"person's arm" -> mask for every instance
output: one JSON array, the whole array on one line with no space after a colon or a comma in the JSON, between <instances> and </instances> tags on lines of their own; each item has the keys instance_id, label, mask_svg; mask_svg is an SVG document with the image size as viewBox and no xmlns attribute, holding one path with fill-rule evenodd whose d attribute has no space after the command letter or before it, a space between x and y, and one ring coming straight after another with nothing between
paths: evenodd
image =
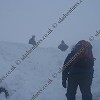
<instances>
[{"instance_id":1,"label":"person's arm","mask_svg":"<svg viewBox=\"0 0 100 100\"><path fill-rule=\"evenodd\" d=\"M71 57L71 54L69 54L65 60L64 63L62 73L62 84L65 89L66 87L66 81L68 76L68 72L69 72L71 64L70 66L70 64L67 66L65 66L69 61Z\"/></svg>"},{"instance_id":2,"label":"person's arm","mask_svg":"<svg viewBox=\"0 0 100 100\"><path fill-rule=\"evenodd\" d=\"M68 62L70 59L70 53L65 60L63 65L62 76L62 80L67 80L68 73L69 71L69 67L71 66L67 65L69 66L66 66Z\"/></svg>"}]
</instances>

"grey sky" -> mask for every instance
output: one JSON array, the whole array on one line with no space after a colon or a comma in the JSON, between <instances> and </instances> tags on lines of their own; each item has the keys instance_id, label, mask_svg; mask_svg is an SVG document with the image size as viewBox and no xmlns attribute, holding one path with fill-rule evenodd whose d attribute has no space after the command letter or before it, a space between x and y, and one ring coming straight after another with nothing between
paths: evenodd
<instances>
[{"instance_id":1,"label":"grey sky","mask_svg":"<svg viewBox=\"0 0 100 100\"><path fill-rule=\"evenodd\" d=\"M0 41L5 41L22 43L27 44L29 39L33 35L34 35L35 33L37 42L47 31L49 27L51 27L52 24L58 21L59 17L60 17L69 10L69 8L73 6L76 2L79 2L79 0L0 0ZM99 22L100 14L100 0L82 0L83 2L64 20L52 33L41 45L42 46L44 46L57 47L61 40L63 39L68 45L76 42L81 39L88 39L90 36L95 34L95 31L100 29L100 20Z\"/></svg>"}]
</instances>

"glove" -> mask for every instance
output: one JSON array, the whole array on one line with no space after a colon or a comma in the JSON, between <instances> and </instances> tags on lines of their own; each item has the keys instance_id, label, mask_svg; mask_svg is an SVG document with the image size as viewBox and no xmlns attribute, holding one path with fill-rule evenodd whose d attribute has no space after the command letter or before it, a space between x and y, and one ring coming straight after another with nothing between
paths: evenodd
<instances>
[{"instance_id":1,"label":"glove","mask_svg":"<svg viewBox=\"0 0 100 100\"><path fill-rule=\"evenodd\" d=\"M65 89L66 87L66 80L62 81L62 85Z\"/></svg>"}]
</instances>

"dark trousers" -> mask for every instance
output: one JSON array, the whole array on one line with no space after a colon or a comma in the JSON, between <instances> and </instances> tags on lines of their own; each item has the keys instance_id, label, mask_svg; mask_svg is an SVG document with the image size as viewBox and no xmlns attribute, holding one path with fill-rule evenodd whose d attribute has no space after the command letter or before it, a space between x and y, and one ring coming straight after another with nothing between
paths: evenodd
<instances>
[{"instance_id":1,"label":"dark trousers","mask_svg":"<svg viewBox=\"0 0 100 100\"><path fill-rule=\"evenodd\" d=\"M92 82L92 77L81 76L77 75L78 76L72 75L68 77L68 82L67 93L66 94L67 100L75 100L75 97L78 85L79 85L80 90L82 94L82 100L92 100L91 86Z\"/></svg>"}]
</instances>

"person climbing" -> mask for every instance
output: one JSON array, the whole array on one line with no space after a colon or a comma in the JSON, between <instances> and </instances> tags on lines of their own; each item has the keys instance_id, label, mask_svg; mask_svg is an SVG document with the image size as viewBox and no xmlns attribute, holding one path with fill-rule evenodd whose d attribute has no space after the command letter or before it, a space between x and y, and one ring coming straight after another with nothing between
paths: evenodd
<instances>
[{"instance_id":1,"label":"person climbing","mask_svg":"<svg viewBox=\"0 0 100 100\"><path fill-rule=\"evenodd\" d=\"M29 44L36 45L35 36L34 34L30 40L29 39Z\"/></svg>"},{"instance_id":2,"label":"person climbing","mask_svg":"<svg viewBox=\"0 0 100 100\"><path fill-rule=\"evenodd\" d=\"M82 100L92 100L92 96L91 89L92 82L94 70L93 65L94 67L94 59L92 51L92 46L88 41L82 40L78 42L73 48L70 54L68 54L68 55L64 62L62 73L62 84L64 88L68 88L67 89L67 93L66 94L67 100L76 100L75 94L76 95L77 88L79 85L80 90L82 94ZM80 48L81 49L84 48L81 53L78 54L80 55L75 56L75 58L68 64L67 64L74 55L79 52ZM66 81L68 81L68 86L66 87Z\"/></svg>"},{"instance_id":3,"label":"person climbing","mask_svg":"<svg viewBox=\"0 0 100 100\"><path fill-rule=\"evenodd\" d=\"M68 49L68 45L65 44L64 40L62 40L60 46L59 44L58 49L60 49L62 51L66 51Z\"/></svg>"}]
</instances>

